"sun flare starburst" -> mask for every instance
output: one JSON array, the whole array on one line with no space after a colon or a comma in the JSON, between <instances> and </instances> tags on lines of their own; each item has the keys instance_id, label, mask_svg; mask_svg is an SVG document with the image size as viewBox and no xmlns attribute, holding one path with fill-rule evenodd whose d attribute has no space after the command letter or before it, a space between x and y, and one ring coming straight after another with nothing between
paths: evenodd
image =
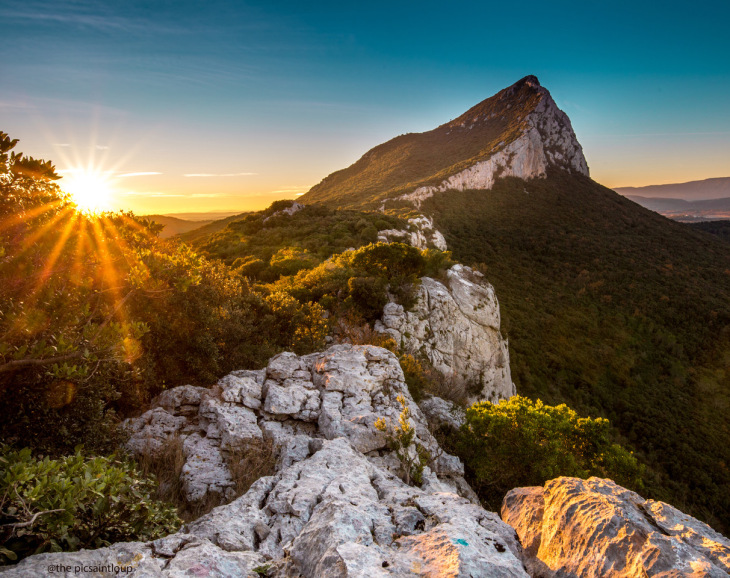
<instances>
[{"instance_id":1,"label":"sun flare starburst","mask_svg":"<svg viewBox=\"0 0 730 578\"><path fill-rule=\"evenodd\" d=\"M112 187L107 173L90 170L80 170L70 171L61 184L61 188L71 195L71 199L82 213L93 214L111 210Z\"/></svg>"}]
</instances>

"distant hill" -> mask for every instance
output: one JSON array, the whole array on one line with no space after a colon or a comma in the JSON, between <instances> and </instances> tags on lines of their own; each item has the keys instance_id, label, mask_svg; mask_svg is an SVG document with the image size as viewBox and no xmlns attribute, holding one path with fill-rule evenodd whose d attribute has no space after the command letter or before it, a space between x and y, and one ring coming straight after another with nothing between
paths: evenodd
<instances>
[{"instance_id":1,"label":"distant hill","mask_svg":"<svg viewBox=\"0 0 730 578\"><path fill-rule=\"evenodd\" d=\"M238 220L250 213L246 212L244 213L236 214L212 221L210 221L202 225L198 221L198 226L180 234L180 238L186 242L193 243L201 239L205 238L226 228L228 224Z\"/></svg>"},{"instance_id":2,"label":"distant hill","mask_svg":"<svg viewBox=\"0 0 730 578\"><path fill-rule=\"evenodd\" d=\"M644 186L640 187L621 187L613 189L618 193L627 196L638 196L652 198L662 198L683 199L688 201L726 198L730 197L730 177L720 177L682 183Z\"/></svg>"},{"instance_id":3,"label":"distant hill","mask_svg":"<svg viewBox=\"0 0 730 578\"><path fill-rule=\"evenodd\" d=\"M196 221L183 219L164 215L144 215L143 218L146 218L164 226L162 233L160 235L161 238L167 238L199 228L212 222L211 220Z\"/></svg>"},{"instance_id":4,"label":"distant hill","mask_svg":"<svg viewBox=\"0 0 730 578\"><path fill-rule=\"evenodd\" d=\"M425 133L400 136L367 152L354 165L330 175L301 198L302 202L392 212L418 209L430 217L445 236L454 259L480 269L496 289L509 342L512 373L519 393L551 403L565 402L585 415L605 415L650 467L647 493L707 520L722 532L730 529L730 355L730 246L712 235L665 218L592 181L570 122L535 77L528 77L479 104L454 121ZM710 181L719 186L730 179L712 179L695 186L703 197L730 198L730 191L706 192ZM676 196L662 187L660 198Z\"/></svg>"},{"instance_id":5,"label":"distant hill","mask_svg":"<svg viewBox=\"0 0 730 578\"><path fill-rule=\"evenodd\" d=\"M628 198L644 207L676 220L724 219L730 217L730 197L712 199L694 200L654 197L646 197L635 195L624 195Z\"/></svg>"},{"instance_id":6,"label":"distant hill","mask_svg":"<svg viewBox=\"0 0 730 578\"><path fill-rule=\"evenodd\" d=\"M211 211L207 212L198 212L176 213L166 213L165 216L177 218L190 221L213 221L223 219L230 216L240 214L240 211Z\"/></svg>"}]
</instances>

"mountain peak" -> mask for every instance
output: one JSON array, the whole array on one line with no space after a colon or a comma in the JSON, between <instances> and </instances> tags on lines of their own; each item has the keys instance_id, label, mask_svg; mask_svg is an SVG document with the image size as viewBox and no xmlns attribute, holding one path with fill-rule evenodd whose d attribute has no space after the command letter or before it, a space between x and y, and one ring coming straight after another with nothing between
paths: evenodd
<instances>
[{"instance_id":1,"label":"mountain peak","mask_svg":"<svg viewBox=\"0 0 730 578\"><path fill-rule=\"evenodd\" d=\"M533 87L541 87L540 83L538 79L535 75L527 75L515 83L515 85L519 85L526 84Z\"/></svg>"},{"instance_id":2,"label":"mountain peak","mask_svg":"<svg viewBox=\"0 0 730 578\"><path fill-rule=\"evenodd\" d=\"M433 194L450 190L491 189L496 178L512 176L524 179L545 178L549 167L589 176L588 166L567 115L557 107L548 90L542 86L536 76L528 75L495 95L479 103L457 118L428 132L402 135L372 149L347 169L335 172L311 189L303 198L306 203L325 202L343 207L376 206L389 199L405 200L417 203Z\"/></svg>"}]
</instances>

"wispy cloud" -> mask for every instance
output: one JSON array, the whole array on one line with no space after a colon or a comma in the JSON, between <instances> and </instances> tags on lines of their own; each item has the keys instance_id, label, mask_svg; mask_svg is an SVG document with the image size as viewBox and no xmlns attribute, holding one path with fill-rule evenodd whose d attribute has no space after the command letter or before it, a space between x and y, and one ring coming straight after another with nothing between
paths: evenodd
<instances>
[{"instance_id":1,"label":"wispy cloud","mask_svg":"<svg viewBox=\"0 0 730 578\"><path fill-rule=\"evenodd\" d=\"M26 1L20 8L6 8L0 9L0 18L7 20L26 20L79 26L85 28L92 28L107 32L115 32L144 34L151 33L177 33L186 32L186 28L172 26L168 23L155 22L149 19L139 18L130 18L118 15L109 6L104 6L97 2L85 2L57 0L53 2L37 1Z\"/></svg>"},{"instance_id":2,"label":"wispy cloud","mask_svg":"<svg viewBox=\"0 0 730 578\"><path fill-rule=\"evenodd\" d=\"M108 150L110 147L106 145L97 145L94 147L98 150Z\"/></svg>"},{"instance_id":3,"label":"wispy cloud","mask_svg":"<svg viewBox=\"0 0 730 578\"><path fill-rule=\"evenodd\" d=\"M57 147L71 147L71 144L69 143L52 143Z\"/></svg>"},{"instance_id":4,"label":"wispy cloud","mask_svg":"<svg viewBox=\"0 0 730 578\"><path fill-rule=\"evenodd\" d=\"M303 186L292 186L280 189L274 190L269 193L276 194L295 193L299 195L303 194L308 191L311 187L311 185L307 185Z\"/></svg>"},{"instance_id":5,"label":"wispy cloud","mask_svg":"<svg viewBox=\"0 0 730 578\"><path fill-rule=\"evenodd\" d=\"M251 172L240 172L238 173L192 173L182 175L185 177L226 177L249 176L256 175L259 173Z\"/></svg>"},{"instance_id":6,"label":"wispy cloud","mask_svg":"<svg viewBox=\"0 0 730 578\"><path fill-rule=\"evenodd\" d=\"M159 175L163 173L160 172L152 171L148 171L144 172L133 172L121 174L117 175L117 178L121 178L141 176L155 175Z\"/></svg>"},{"instance_id":7,"label":"wispy cloud","mask_svg":"<svg viewBox=\"0 0 730 578\"><path fill-rule=\"evenodd\" d=\"M230 197L233 195L221 193L194 193L188 196L195 198L215 198L226 197Z\"/></svg>"}]
</instances>

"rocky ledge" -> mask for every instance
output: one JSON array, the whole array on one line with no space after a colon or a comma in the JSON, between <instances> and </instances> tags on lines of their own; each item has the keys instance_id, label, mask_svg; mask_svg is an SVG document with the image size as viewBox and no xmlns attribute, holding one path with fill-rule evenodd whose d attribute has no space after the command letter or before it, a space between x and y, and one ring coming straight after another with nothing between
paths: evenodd
<instances>
[{"instance_id":1,"label":"rocky ledge","mask_svg":"<svg viewBox=\"0 0 730 578\"><path fill-rule=\"evenodd\" d=\"M162 393L150 411L126 424L132 433L128 448L137 453L155 454L174 436L182 439L186 462L181 476L189 501L201 500L211 493L232 497L231 462L238 448L268 440L279 450L275 475L259 478L244 495L187 525L178 533L150 543L119 543L100 550L32 556L6 572L6 576L43 576L53 566L59 575L74 575L73 568L113 566L101 576L193 576L226 577L255 575L268 569L268 575L320 577L441 576L527 577L515 532L494 513L483 510L463 478L463 466L457 458L444 453L430 433L425 418L408 393L398 361L392 353L379 347L336 345L324 352L300 357L288 352L273 358L264 370L233 372L211 389L183 386ZM405 484L401 461L389 450L385 434L373 426L378 418L395 425L403 408L399 396L410 410L410 424L416 433L411 452L423 447L430 456L420 487Z\"/></svg>"},{"instance_id":2,"label":"rocky ledge","mask_svg":"<svg viewBox=\"0 0 730 578\"><path fill-rule=\"evenodd\" d=\"M515 528L524 547L526 564L532 576L542 578L683 577L704 578L727 577L730 573L730 541L703 523L663 502L647 500L607 479L593 478L586 480L562 477L547 482L544 487L517 488L506 494L502 508L502 519Z\"/></svg>"}]
</instances>

